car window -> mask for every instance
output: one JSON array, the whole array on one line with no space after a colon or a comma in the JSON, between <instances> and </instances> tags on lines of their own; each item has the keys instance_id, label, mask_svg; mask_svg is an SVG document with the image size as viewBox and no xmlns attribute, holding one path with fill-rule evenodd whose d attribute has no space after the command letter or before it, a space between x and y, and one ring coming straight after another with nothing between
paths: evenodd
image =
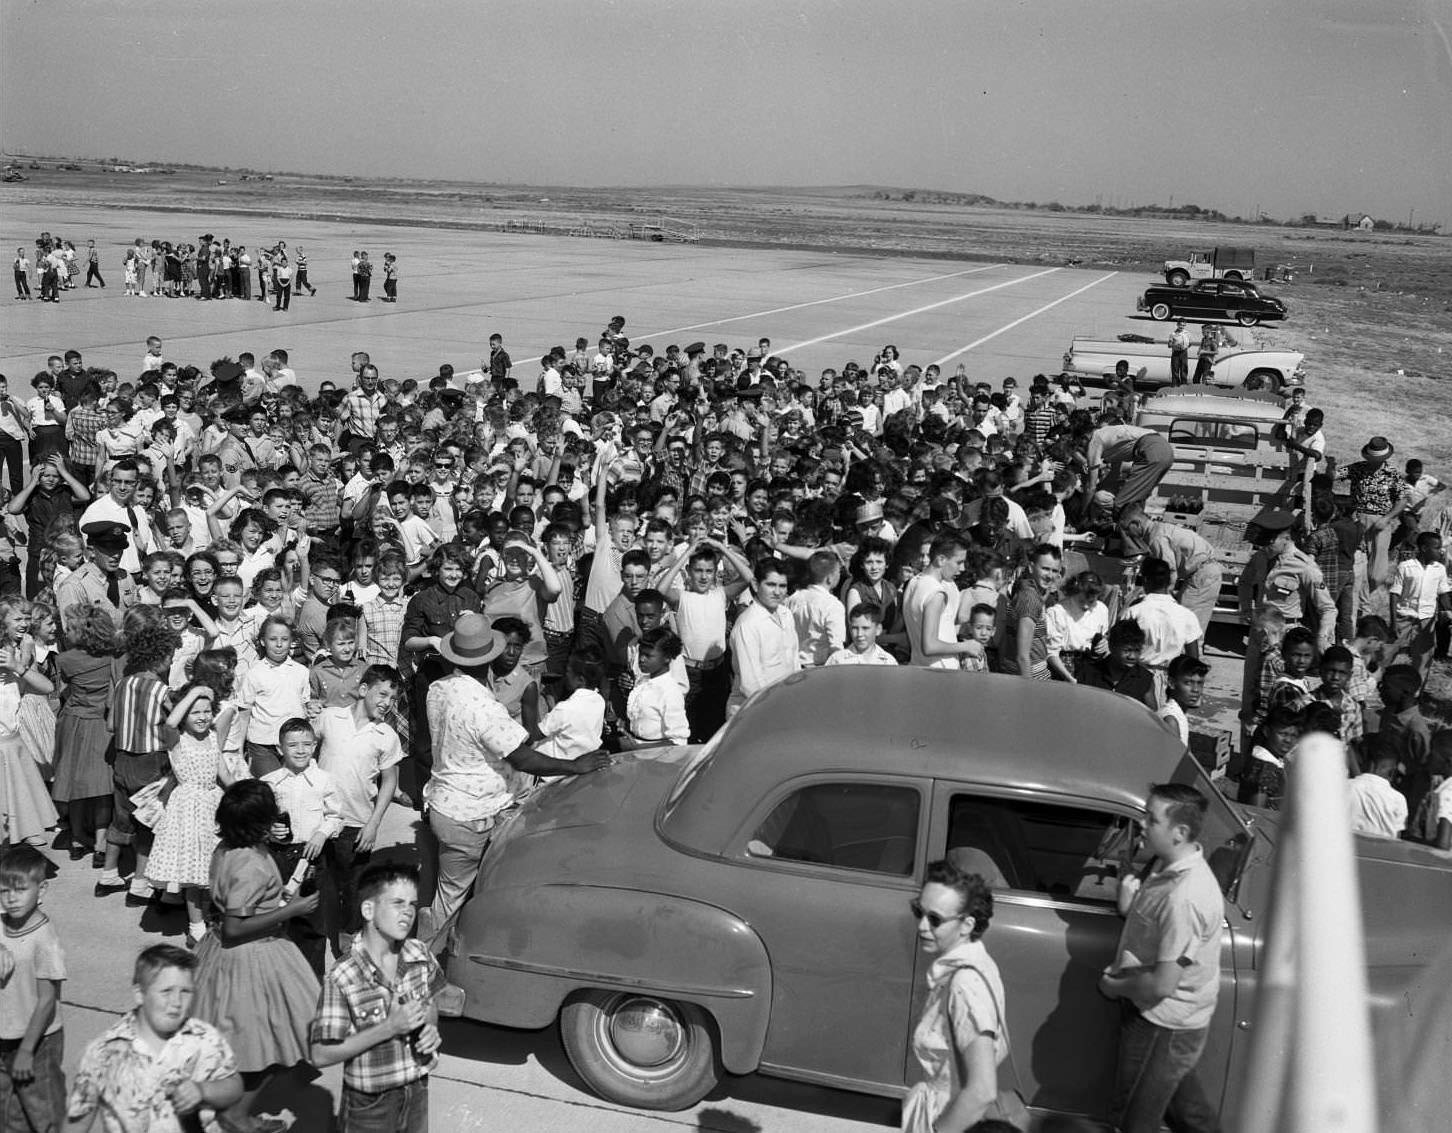
<instances>
[{"instance_id":1,"label":"car window","mask_svg":"<svg viewBox=\"0 0 1452 1133\"><path fill-rule=\"evenodd\" d=\"M1220 448L1254 450L1258 444L1258 431L1253 424L1228 420L1190 419L1174 419L1170 425L1169 436L1171 443L1210 445Z\"/></svg>"},{"instance_id":2,"label":"car window","mask_svg":"<svg viewBox=\"0 0 1452 1133\"><path fill-rule=\"evenodd\" d=\"M1140 824L1128 818L1081 807L961 793L950 798L946 858L964 871L980 873L991 887L1042 893L1063 901L1114 902L1121 870L1134 868L1144 853L1139 847Z\"/></svg>"},{"instance_id":3,"label":"car window","mask_svg":"<svg viewBox=\"0 0 1452 1133\"><path fill-rule=\"evenodd\" d=\"M1239 296L1244 294L1244 290L1239 284L1233 283L1226 283L1222 285L1222 294L1229 295Z\"/></svg>"},{"instance_id":4,"label":"car window","mask_svg":"<svg viewBox=\"0 0 1452 1133\"><path fill-rule=\"evenodd\" d=\"M777 805L755 833L747 848L753 857L769 857L897 876L913 875L921 797L916 789L875 783L818 783L799 788Z\"/></svg>"}]
</instances>

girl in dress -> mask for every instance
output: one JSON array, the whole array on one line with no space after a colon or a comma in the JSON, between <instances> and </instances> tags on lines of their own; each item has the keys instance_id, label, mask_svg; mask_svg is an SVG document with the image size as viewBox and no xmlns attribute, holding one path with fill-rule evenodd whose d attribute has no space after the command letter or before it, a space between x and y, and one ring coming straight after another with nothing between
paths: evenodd
<instances>
[{"instance_id":1,"label":"girl in dress","mask_svg":"<svg viewBox=\"0 0 1452 1133\"><path fill-rule=\"evenodd\" d=\"M21 699L25 692L48 694L53 687L50 681L34 667L33 648L19 627L22 610L18 600L0 601L0 844L26 842L38 846L45 845L47 831L57 824L57 812L47 792L36 759L25 751L20 730Z\"/></svg>"},{"instance_id":2,"label":"girl in dress","mask_svg":"<svg viewBox=\"0 0 1452 1133\"><path fill-rule=\"evenodd\" d=\"M183 893L188 915L187 942L195 949L206 931L203 912L212 854L218 842L214 823L223 788L235 781L223 762L218 736L214 729L214 691L205 684L192 683L182 692L168 718L167 726L180 730L180 736L170 753L170 777L175 785L166 806L147 865L148 878L156 888Z\"/></svg>"},{"instance_id":3,"label":"girl in dress","mask_svg":"<svg viewBox=\"0 0 1452 1133\"><path fill-rule=\"evenodd\" d=\"M277 1064L292 1065L309 1057L308 1031L321 988L298 948L282 934L288 920L312 914L320 905L317 893L282 902L283 881L266 846L272 825L281 816L270 785L246 778L227 788L215 812L220 844L213 853L210 871L214 931L207 933L198 949L198 970L192 1015L219 1028L229 1043L246 1085L255 1086L257 1073Z\"/></svg>"},{"instance_id":4,"label":"girl in dress","mask_svg":"<svg viewBox=\"0 0 1452 1133\"><path fill-rule=\"evenodd\" d=\"M33 602L20 607L25 611L21 618L29 623L29 633L24 638L33 657L32 664L51 686L46 691L27 690L22 697L19 720L22 744L40 768L45 783L52 781L56 723L54 698L55 694L57 646L57 628L55 610L45 603Z\"/></svg>"},{"instance_id":5,"label":"girl in dress","mask_svg":"<svg viewBox=\"0 0 1452 1133\"><path fill-rule=\"evenodd\" d=\"M70 830L70 856L75 861L91 853L93 866L99 868L104 862L107 829L112 817L113 775L105 759L112 735L105 716L113 687L119 680L122 672L118 657L121 650L112 613L105 605L94 603L73 605L67 613L70 647L60 653L55 662L61 690L61 705L56 722L55 760L52 793L55 802L66 811Z\"/></svg>"},{"instance_id":6,"label":"girl in dress","mask_svg":"<svg viewBox=\"0 0 1452 1133\"><path fill-rule=\"evenodd\" d=\"M195 658L190 669L191 682L212 688L213 694L214 728L221 750L224 764L233 781L250 775L243 749L244 727L245 721L237 710L235 688L238 665L238 652L233 646L204 651Z\"/></svg>"}]
</instances>

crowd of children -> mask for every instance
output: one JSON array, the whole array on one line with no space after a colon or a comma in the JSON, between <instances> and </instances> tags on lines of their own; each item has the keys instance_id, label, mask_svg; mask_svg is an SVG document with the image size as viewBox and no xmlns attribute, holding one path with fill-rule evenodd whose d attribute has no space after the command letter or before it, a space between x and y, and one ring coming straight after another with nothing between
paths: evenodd
<instances>
[{"instance_id":1,"label":"crowd of children","mask_svg":"<svg viewBox=\"0 0 1452 1133\"><path fill-rule=\"evenodd\" d=\"M0 601L0 782L7 942L36 918L47 844L95 867L97 896L185 907L187 952L150 950L137 965L138 1012L124 1025L157 1060L176 1035L209 1049L209 1074L166 1095L178 1112L236 1102L234 1085L276 1062L347 1061L349 1128L368 1128L366 1096L399 1089L387 1128L406 1128L437 1043L426 1005L440 978L428 946L409 942L419 884L373 858L391 804L443 810L458 767L431 689L498 712L476 734L511 737L489 757L503 805L547 777L598 767L600 754L707 740L752 693L807 667L900 664L1075 683L1140 700L1189 744L1210 670L1202 655L1208 613L1194 593L1209 565L1189 537L1124 500L1113 462L1090 463L1124 423L1114 407L1092 417L1067 381L989 384L902 363L896 348L808 381L760 341L749 349L631 347L618 317L597 340L551 351L523 381L496 335L477 371L386 382L364 353L353 355L354 383L305 394L283 350L195 367L175 365L152 338L132 382L67 352L32 381L52 434L30 438L30 473L12 497ZM1423 712L1421 696L1452 602L1435 518L1392 542L1383 618L1364 603L1344 632L1315 559L1331 493L1321 484L1314 516L1267 515L1264 563L1246 598L1252 622L1235 789L1246 804L1279 806L1293 746L1306 730L1330 730L1347 742L1350 815L1357 831L1452 845L1452 734ZM67 1103L73 1113L105 1105L117 1071L93 1049ZM55 1003L40 994L19 1048L39 1064ZM1428 498L1441 486L1417 470L1361 484ZM34 980L64 979L58 948L35 952ZM148 997L163 984L172 1003L186 986L197 1022ZM368 997L381 969L397 996L386 1010ZM463 810L442 826L488 823L496 811ZM422 900L432 900L438 864L425 853ZM445 789L429 785L435 759L451 761ZM1134 568L1109 570L1109 547L1121 545ZM1347 545L1353 555L1380 530L1368 524Z\"/></svg>"}]
</instances>

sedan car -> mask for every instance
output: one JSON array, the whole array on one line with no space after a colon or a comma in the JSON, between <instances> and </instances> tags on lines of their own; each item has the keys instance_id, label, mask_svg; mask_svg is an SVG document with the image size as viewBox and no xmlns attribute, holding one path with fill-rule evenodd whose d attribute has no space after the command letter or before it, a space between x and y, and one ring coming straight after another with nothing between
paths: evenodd
<instances>
[{"instance_id":1,"label":"sedan car","mask_svg":"<svg viewBox=\"0 0 1452 1133\"><path fill-rule=\"evenodd\" d=\"M1122 922L1114 906L1120 871L1132 868L1149 783L1191 782L1210 798L1203 847L1228 899L1220 1000L1201 1068L1212 1097L1227 1098L1239 1080L1261 943L1259 934L1275 825L1228 805L1172 732L1138 702L1096 689L942 671L843 667L806 671L756 695L706 747L638 753L601 772L550 785L530 799L494 836L452 946L448 978L463 989L463 1015L520 1029L559 1025L570 1062L590 1087L612 1101L644 1108L680 1109L703 1098L723 1075L756 1072L872 1094L901 1097L915 1073L909 1038L924 999L927 964L909 907L930 861L945 858L985 877L995 889L995 915L983 940L1002 970L1020 1089L1035 1111L1108 1117L1120 1016L1096 989L1100 973L1113 962ZM1444 860L1434 884L1412 876L1434 852L1390 843L1381 851L1400 871L1372 884L1415 910L1420 934L1393 931L1405 921L1368 897L1367 918L1390 942L1376 956L1401 975L1431 954L1452 918L1452 889Z\"/></svg>"},{"instance_id":2,"label":"sedan car","mask_svg":"<svg viewBox=\"0 0 1452 1133\"><path fill-rule=\"evenodd\" d=\"M1154 319L1162 321L1177 318L1200 320L1233 320L1244 326L1253 326L1260 322L1287 318L1287 308L1283 301L1273 296L1262 294L1252 281L1222 279L1201 280L1188 287L1158 285L1148 288L1137 302L1137 309L1149 313Z\"/></svg>"}]
</instances>

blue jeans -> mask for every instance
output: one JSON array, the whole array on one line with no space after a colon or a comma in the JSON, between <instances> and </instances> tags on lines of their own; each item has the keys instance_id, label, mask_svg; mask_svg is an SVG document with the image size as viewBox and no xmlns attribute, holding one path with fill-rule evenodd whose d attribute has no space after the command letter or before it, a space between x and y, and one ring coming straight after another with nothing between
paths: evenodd
<instances>
[{"instance_id":1,"label":"blue jeans","mask_svg":"<svg viewBox=\"0 0 1452 1133\"><path fill-rule=\"evenodd\" d=\"M1206 1095L1195 1072L1204 1047L1209 1030L1174 1031L1149 1022L1133 1007L1126 1006L1120 1036L1113 1113L1114 1124L1121 1133L1159 1133L1162 1121L1175 1133L1220 1133L1218 1114Z\"/></svg>"},{"instance_id":2,"label":"blue jeans","mask_svg":"<svg viewBox=\"0 0 1452 1133\"><path fill-rule=\"evenodd\" d=\"M364 1093L344 1084L339 1114L341 1133L428 1133L428 1079L423 1079L376 1094Z\"/></svg>"}]
</instances>

